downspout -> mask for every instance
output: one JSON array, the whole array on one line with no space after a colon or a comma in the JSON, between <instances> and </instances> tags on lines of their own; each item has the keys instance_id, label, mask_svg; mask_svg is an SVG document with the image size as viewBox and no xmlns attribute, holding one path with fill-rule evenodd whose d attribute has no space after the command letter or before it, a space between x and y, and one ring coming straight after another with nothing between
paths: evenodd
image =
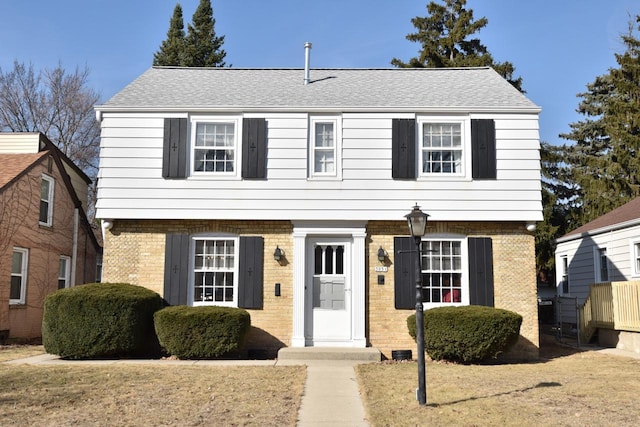
<instances>
[{"instance_id":1,"label":"downspout","mask_svg":"<svg viewBox=\"0 0 640 427\"><path fill-rule=\"evenodd\" d=\"M70 287L75 286L76 282L76 264L77 260L78 240L79 213L79 209L75 207L74 212L74 219L73 240L72 255L71 268Z\"/></svg>"}]
</instances>

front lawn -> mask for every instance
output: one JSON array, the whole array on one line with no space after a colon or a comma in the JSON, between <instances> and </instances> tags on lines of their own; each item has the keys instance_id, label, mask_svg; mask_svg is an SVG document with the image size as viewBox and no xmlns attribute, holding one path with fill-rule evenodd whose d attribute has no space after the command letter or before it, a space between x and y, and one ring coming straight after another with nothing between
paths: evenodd
<instances>
[{"instance_id":1,"label":"front lawn","mask_svg":"<svg viewBox=\"0 0 640 427\"><path fill-rule=\"evenodd\" d=\"M243 426L294 426L301 400L306 373L305 367L226 367L159 365L76 365L58 366L1 364L0 369L0 425L5 426L200 426L224 425Z\"/></svg>"},{"instance_id":2,"label":"front lawn","mask_svg":"<svg viewBox=\"0 0 640 427\"><path fill-rule=\"evenodd\" d=\"M440 426L460 425L469 426L586 426L636 426L640 417L637 398L640 394L640 360L591 352L577 352L558 346L555 350L543 349L542 355L547 358L535 363L492 365L461 365L439 362L427 362L427 407L420 407L415 399L415 390L417 386L417 364L413 362L385 362L378 364L361 365L356 368L364 398L365 407L372 426L415 426L419 425Z\"/></svg>"}]
</instances>

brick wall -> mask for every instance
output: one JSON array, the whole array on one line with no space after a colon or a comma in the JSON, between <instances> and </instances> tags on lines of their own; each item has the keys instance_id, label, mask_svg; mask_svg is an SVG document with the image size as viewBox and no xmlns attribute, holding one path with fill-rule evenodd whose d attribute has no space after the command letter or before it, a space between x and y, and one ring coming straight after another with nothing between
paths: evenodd
<instances>
[{"instance_id":1,"label":"brick wall","mask_svg":"<svg viewBox=\"0 0 640 427\"><path fill-rule=\"evenodd\" d=\"M173 232L190 233L218 232L242 235L261 235L264 239L264 309L250 311L253 326L249 347L264 348L274 351L278 348L290 344L292 332L293 294L293 260L289 257L293 254L292 225L287 221L118 221L106 236L103 272L105 282L127 282L147 287L162 295L163 287L165 234ZM536 358L538 354L538 329L535 272L534 240L521 223L503 224L429 222L429 233L452 233L466 236L491 237L493 242L495 301L496 307L516 311L524 317L520 341L512 353L513 357ZM394 305L394 272L393 237L407 235L406 223L398 221L372 221L367 226L368 234L366 249L368 253L366 295L366 333L370 345L381 350L388 359L392 351L398 349L417 349L408 332L406 320L413 310L395 310ZM388 253L387 272L376 272L374 267L383 265L377 260L377 251L381 245ZM285 251L285 259L279 263L273 260L273 252L277 245ZM274 296L275 283L281 283L281 297ZM384 284L378 285L378 275L384 275Z\"/></svg>"},{"instance_id":2,"label":"brick wall","mask_svg":"<svg viewBox=\"0 0 640 427\"><path fill-rule=\"evenodd\" d=\"M523 316L520 339L508 357L530 359L538 357L539 342L535 269L535 260L534 237L525 231L524 224L516 223L463 223L429 222L428 233L448 233L474 237L492 237L494 265L494 290L496 307L513 311ZM369 282L367 304L367 335L372 345L382 351L385 356L391 358L391 350L411 349L416 355L416 344L408 333L406 319L414 310L395 310L394 305L394 290L393 237L407 235L407 223L375 221L368 224L367 228L369 237L367 250L369 258L368 273ZM377 260L377 251L381 245L389 254L387 262L388 272L384 273L376 272L374 267L383 265ZM377 276L383 274L385 279L385 285L378 285Z\"/></svg>"},{"instance_id":3,"label":"brick wall","mask_svg":"<svg viewBox=\"0 0 640 427\"><path fill-rule=\"evenodd\" d=\"M105 237L103 267L103 282L123 282L143 286L163 295L164 275L165 233L227 233L246 236L259 235L264 238L264 307L260 310L248 310L251 316L252 325L248 347L268 350L273 356L279 348L289 345L291 340L293 320L293 266L288 258L293 253L292 226L289 221L122 221L118 220ZM273 258L273 253L277 245L285 252L285 258L278 263ZM280 283L281 296L275 297L275 283Z\"/></svg>"},{"instance_id":4,"label":"brick wall","mask_svg":"<svg viewBox=\"0 0 640 427\"><path fill-rule=\"evenodd\" d=\"M6 216L0 218L0 329L9 329L11 339L31 339L40 337L45 296L58 289L59 256L73 257L74 204L58 169L44 157L42 161L13 183L0 194L0 204L4 205ZM25 300L24 304L9 305L9 281L13 246L28 249L28 269ZM95 249L86 233L86 229L80 224L78 233L76 284L83 284L85 277L95 278ZM46 174L54 179L53 216L52 227L38 225L42 174Z\"/></svg>"}]
</instances>

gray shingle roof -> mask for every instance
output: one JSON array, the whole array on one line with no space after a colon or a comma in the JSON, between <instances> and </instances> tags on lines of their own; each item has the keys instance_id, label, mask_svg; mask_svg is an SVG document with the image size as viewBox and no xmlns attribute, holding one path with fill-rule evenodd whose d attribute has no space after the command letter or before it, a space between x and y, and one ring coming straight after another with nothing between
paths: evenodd
<instances>
[{"instance_id":1,"label":"gray shingle roof","mask_svg":"<svg viewBox=\"0 0 640 427\"><path fill-rule=\"evenodd\" d=\"M181 68L175 67L152 67L105 103L95 108L102 111L141 110L261 110L348 110L423 111L433 110L498 111L539 111L539 108L490 68L390 69L310 69L311 84L303 85L304 69Z\"/></svg>"}]
</instances>

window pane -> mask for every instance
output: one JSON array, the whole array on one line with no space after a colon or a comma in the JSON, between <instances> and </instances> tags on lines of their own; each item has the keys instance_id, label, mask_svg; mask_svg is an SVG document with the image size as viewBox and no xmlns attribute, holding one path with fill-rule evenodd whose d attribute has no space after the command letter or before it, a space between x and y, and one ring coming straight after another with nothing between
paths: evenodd
<instances>
[{"instance_id":1,"label":"window pane","mask_svg":"<svg viewBox=\"0 0 640 427\"><path fill-rule=\"evenodd\" d=\"M50 183L47 179L42 179L41 184L41 199L44 200L49 200Z\"/></svg>"},{"instance_id":2,"label":"window pane","mask_svg":"<svg viewBox=\"0 0 640 427\"><path fill-rule=\"evenodd\" d=\"M22 266L23 254L20 252L13 252L12 261L12 269L11 273L14 274L22 274Z\"/></svg>"},{"instance_id":3,"label":"window pane","mask_svg":"<svg viewBox=\"0 0 640 427\"><path fill-rule=\"evenodd\" d=\"M338 246L335 253L336 257L336 274L340 275L345 273L344 272L344 246Z\"/></svg>"},{"instance_id":4,"label":"window pane","mask_svg":"<svg viewBox=\"0 0 640 427\"><path fill-rule=\"evenodd\" d=\"M315 147L334 147L334 140L333 123L316 123L315 130Z\"/></svg>"},{"instance_id":5,"label":"window pane","mask_svg":"<svg viewBox=\"0 0 640 427\"><path fill-rule=\"evenodd\" d=\"M18 276L12 276L11 278L10 295L10 299L14 299L17 300L21 299L21 295L22 277Z\"/></svg>"}]
</instances>

